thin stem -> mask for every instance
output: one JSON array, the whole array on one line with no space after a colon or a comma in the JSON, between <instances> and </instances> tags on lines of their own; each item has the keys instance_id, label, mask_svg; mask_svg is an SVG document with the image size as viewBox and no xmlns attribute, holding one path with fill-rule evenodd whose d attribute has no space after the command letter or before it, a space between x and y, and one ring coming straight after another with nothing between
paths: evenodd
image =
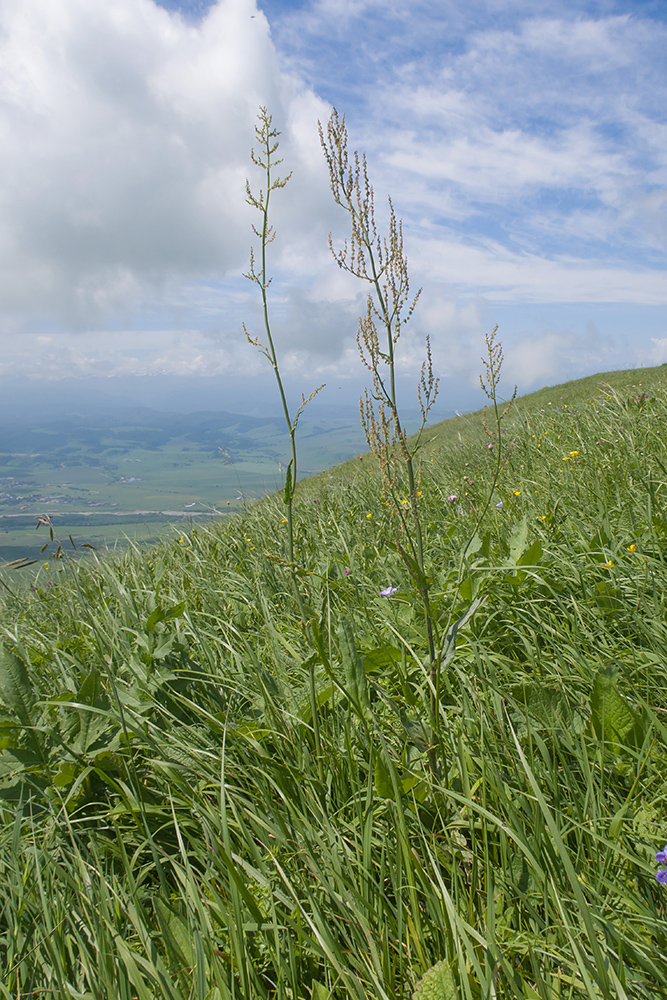
<instances>
[{"instance_id":1,"label":"thin stem","mask_svg":"<svg viewBox=\"0 0 667 1000\"><path fill-rule=\"evenodd\" d=\"M251 155L252 161L264 171L265 190L260 190L258 196L252 193L249 182L246 180L246 201L260 212L262 218L261 229L252 228L260 242L260 271L255 270L254 250L250 251L250 267L245 276L259 286L262 302L263 321L267 345L260 344L257 338L251 338L244 324L244 331L249 342L260 349L272 366L278 387L281 403L290 441L290 460L285 474L284 499L287 509L288 539L288 559L293 571L295 559L293 501L298 472L296 434L298 422L305 406L323 386L318 387L308 398L302 396L302 402L292 419L278 362L270 321L268 298L268 290L272 279L267 277L267 247L275 238L276 233L269 221L270 198L273 191L285 187L291 176L273 178L273 171L283 160L273 158L279 144L278 139L280 132L272 127L272 117L264 106L258 113L259 125L254 130L261 149L259 156L253 148Z\"/></svg>"}]
</instances>

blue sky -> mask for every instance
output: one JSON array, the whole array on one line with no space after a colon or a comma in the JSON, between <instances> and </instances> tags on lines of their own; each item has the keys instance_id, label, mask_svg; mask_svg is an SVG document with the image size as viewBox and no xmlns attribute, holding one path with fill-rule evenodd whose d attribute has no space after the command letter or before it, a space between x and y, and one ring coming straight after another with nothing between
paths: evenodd
<instances>
[{"instance_id":1,"label":"blue sky","mask_svg":"<svg viewBox=\"0 0 667 1000\"><path fill-rule=\"evenodd\" d=\"M540 2L525 0L290 0L26 0L1 7L0 166L5 179L0 211L0 375L39 378L152 375L244 379L262 373L262 361L244 342L241 325L259 322L255 290L242 277L252 236L243 191L257 106L267 104L282 132L282 152L294 178L276 201L273 304L286 371L295 379L354 381L360 374L353 340L364 291L338 271L327 250L327 234L345 238L344 217L332 202L317 137L317 119L326 120L333 104L346 116L352 145L366 151L379 206L389 192L404 226L413 287L424 287L418 311L401 344L405 379L411 379L420 365L424 334L431 334L438 371L460 406L473 396L484 335L498 322L507 360L507 379L524 391L602 370L667 362L667 61L667 11L664 2Z\"/></svg>"}]
</instances>

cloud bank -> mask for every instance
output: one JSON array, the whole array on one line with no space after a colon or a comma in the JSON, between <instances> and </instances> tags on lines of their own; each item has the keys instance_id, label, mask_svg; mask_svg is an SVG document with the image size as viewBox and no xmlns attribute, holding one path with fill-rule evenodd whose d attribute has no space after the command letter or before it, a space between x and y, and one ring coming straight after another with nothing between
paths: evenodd
<instances>
[{"instance_id":1,"label":"cloud bank","mask_svg":"<svg viewBox=\"0 0 667 1000\"><path fill-rule=\"evenodd\" d=\"M259 105L268 106L282 135L280 149L293 180L275 197L272 300L277 333L289 372L345 375L355 369L354 336L364 291L337 270L327 250L327 233L343 239L345 218L332 202L315 127L334 103L347 114L351 143L367 151L380 215L387 191L403 219L413 284L426 289L403 345L406 371L419 367L424 333L430 333L440 373L474 381L483 333L510 310L540 304L552 308L548 329L503 334L508 362L526 387L600 367L621 367L663 357L667 323L641 332L644 312L667 304L664 272L667 243L666 21L614 3L595 5L570 0L548 14L537 0L509 4L475 0L465 7L448 0L309 0L297 7L274 0L162 0L0 0L0 375L124 374L154 372L201 375L247 373L262 361L244 344L241 323L262 334L255 292L244 279L254 215L244 201L245 177L261 186L248 157ZM620 338L597 333L599 304L636 307L637 329ZM575 303L580 311L575 326L563 307Z\"/></svg>"},{"instance_id":2,"label":"cloud bank","mask_svg":"<svg viewBox=\"0 0 667 1000\"><path fill-rule=\"evenodd\" d=\"M4 180L0 211L0 301L18 329L40 317L80 326L120 310L132 310L146 301L167 299L184 282L241 270L246 261L250 236L249 211L244 202L244 187L258 106L271 106L278 124L289 132L287 145L300 170L302 194L307 200L312 162L302 119L309 121L311 133L320 107L315 97L279 70L266 19L251 0L221 0L197 27L145 0L24 0L0 5L0 171Z\"/></svg>"}]
</instances>

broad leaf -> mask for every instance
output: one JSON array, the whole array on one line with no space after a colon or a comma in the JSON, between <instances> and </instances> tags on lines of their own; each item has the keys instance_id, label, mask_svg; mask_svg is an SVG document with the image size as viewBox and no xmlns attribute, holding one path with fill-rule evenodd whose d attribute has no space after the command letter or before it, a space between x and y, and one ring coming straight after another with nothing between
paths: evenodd
<instances>
[{"instance_id":1,"label":"broad leaf","mask_svg":"<svg viewBox=\"0 0 667 1000\"><path fill-rule=\"evenodd\" d=\"M337 631L340 644L342 658L346 676L347 688L350 698L356 706L368 711L370 708L370 704L366 674L362 660L357 650L354 632L350 622L344 618Z\"/></svg>"},{"instance_id":2,"label":"broad leaf","mask_svg":"<svg viewBox=\"0 0 667 1000\"><path fill-rule=\"evenodd\" d=\"M543 553L542 546L539 539L536 539L520 556L516 562L516 566L529 566L536 565L541 560Z\"/></svg>"},{"instance_id":3,"label":"broad leaf","mask_svg":"<svg viewBox=\"0 0 667 1000\"><path fill-rule=\"evenodd\" d=\"M631 704L623 697L618 688L616 680L616 672L609 666L598 671L594 680L591 701L592 722L596 735L607 742L623 745L634 745L642 741L643 729L641 716Z\"/></svg>"},{"instance_id":4,"label":"broad leaf","mask_svg":"<svg viewBox=\"0 0 667 1000\"><path fill-rule=\"evenodd\" d=\"M383 799L394 799L394 789L389 770L385 763L378 757L375 762L374 773L375 789L378 796Z\"/></svg>"},{"instance_id":5,"label":"broad leaf","mask_svg":"<svg viewBox=\"0 0 667 1000\"><path fill-rule=\"evenodd\" d=\"M525 549L528 531L528 519L524 517L513 529L509 541L509 564L516 565L521 554Z\"/></svg>"},{"instance_id":6,"label":"broad leaf","mask_svg":"<svg viewBox=\"0 0 667 1000\"><path fill-rule=\"evenodd\" d=\"M13 712L24 726L29 726L33 723L32 710L36 699L25 662L12 651L0 644L0 699L7 709Z\"/></svg>"}]
</instances>

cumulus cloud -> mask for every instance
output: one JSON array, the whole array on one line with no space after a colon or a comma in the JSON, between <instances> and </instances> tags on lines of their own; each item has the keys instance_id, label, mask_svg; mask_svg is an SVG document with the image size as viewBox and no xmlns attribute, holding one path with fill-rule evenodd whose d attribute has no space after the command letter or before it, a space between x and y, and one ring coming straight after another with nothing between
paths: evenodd
<instances>
[{"instance_id":1,"label":"cumulus cloud","mask_svg":"<svg viewBox=\"0 0 667 1000\"><path fill-rule=\"evenodd\" d=\"M651 338L650 342L653 345L651 349L641 351L639 363L642 365L659 365L667 363L667 336L663 337Z\"/></svg>"},{"instance_id":2,"label":"cumulus cloud","mask_svg":"<svg viewBox=\"0 0 667 1000\"><path fill-rule=\"evenodd\" d=\"M540 1L440 0L307 0L296 9L272 0L34 0L0 1L0 338L4 337L0 374L23 371L204 374L253 371L259 359L245 345L240 323L263 337L256 291L244 278L254 212L244 203L245 177L257 191L264 179L248 160L258 105L268 106L280 131L284 168L294 176L271 204L278 237L271 249L272 313L287 372L345 375L358 369L354 338L365 290L336 267L327 250L327 233L343 238L346 217L331 199L316 127L334 102L348 114L351 144L367 151L381 217L388 191L404 221L412 282L425 285L419 310L401 342L401 366L410 377L422 363L424 335L430 333L439 374L474 380L484 334L494 326L494 306L548 302L555 311L553 326L505 345L518 381L605 364L613 354L604 338L569 331L556 313L565 303L665 304L664 255L667 245L667 77L663 69L667 25L635 15L594 16L584 0L570 0L547 18ZM661 357L660 336L650 347L647 334L645 355Z\"/></svg>"},{"instance_id":3,"label":"cumulus cloud","mask_svg":"<svg viewBox=\"0 0 667 1000\"><path fill-rule=\"evenodd\" d=\"M521 392L542 386L580 377L583 373L614 367L615 351L616 346L613 338L602 336L593 323L589 325L584 335L568 330L549 330L530 337L523 337L510 343L505 352L504 374L508 382L521 386Z\"/></svg>"},{"instance_id":4,"label":"cumulus cloud","mask_svg":"<svg viewBox=\"0 0 667 1000\"><path fill-rule=\"evenodd\" d=\"M196 26L146 0L26 0L0 5L0 170L4 179L0 210L0 303L17 321L41 316L68 324L84 324L103 314L140 303L149 288L170 291L170 282L244 267L251 223L243 192L258 105L268 105L286 134L286 145L301 188L300 197L286 193L298 227L304 201L313 203L313 147L317 142L314 119L322 104L279 68L266 19L252 0L220 0Z\"/></svg>"}]
</instances>

